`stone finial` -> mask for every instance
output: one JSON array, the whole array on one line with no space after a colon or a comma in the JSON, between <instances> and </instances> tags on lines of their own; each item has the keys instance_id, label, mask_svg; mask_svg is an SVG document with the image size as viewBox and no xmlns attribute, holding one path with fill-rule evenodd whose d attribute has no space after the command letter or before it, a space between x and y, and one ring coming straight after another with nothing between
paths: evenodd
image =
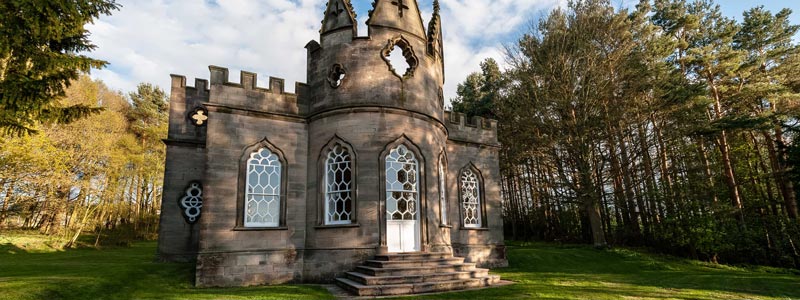
<instances>
[{"instance_id":1,"label":"stone finial","mask_svg":"<svg viewBox=\"0 0 800 300\"><path fill-rule=\"evenodd\" d=\"M440 5L438 0L435 0L433 4L434 8L434 12L428 26L427 43L427 54L431 56L442 58L443 56L443 41L441 24L440 9Z\"/></svg>"},{"instance_id":2,"label":"stone finial","mask_svg":"<svg viewBox=\"0 0 800 300\"><path fill-rule=\"evenodd\" d=\"M348 28L352 28L353 36L357 36L357 27L356 14L350 0L329 0L326 9L324 18L322 22L322 27L320 31L321 35L341 29Z\"/></svg>"},{"instance_id":3,"label":"stone finial","mask_svg":"<svg viewBox=\"0 0 800 300\"><path fill-rule=\"evenodd\" d=\"M373 10L370 11L370 17L367 23L370 27L377 27L397 29L413 34L424 39L425 35L422 19L418 4L416 0L375 0L373 3Z\"/></svg>"}]
</instances>

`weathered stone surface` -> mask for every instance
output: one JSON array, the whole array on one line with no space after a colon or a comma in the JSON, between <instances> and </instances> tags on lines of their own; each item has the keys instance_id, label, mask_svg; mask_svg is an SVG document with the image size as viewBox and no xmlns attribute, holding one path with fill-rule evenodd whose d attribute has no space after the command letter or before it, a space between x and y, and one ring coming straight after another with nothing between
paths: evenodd
<instances>
[{"instance_id":1,"label":"weathered stone surface","mask_svg":"<svg viewBox=\"0 0 800 300\"><path fill-rule=\"evenodd\" d=\"M411 285L387 287L381 294L434 291L482 286L493 281L474 266L494 267L506 265L500 195L499 152L496 120L468 119L460 114L445 112L441 90L444 82L442 55L435 50L440 45L427 40L441 36L425 34L416 0L398 1L409 8L378 0L369 25L369 37L358 37L348 0L329 0L319 42L308 43L308 84L296 83L294 94L286 91L284 79L271 77L260 85L255 73L242 72L238 83L229 82L228 69L210 66L210 80L196 80L193 87L187 86L185 77L174 75L170 103L170 120L158 256L165 261L197 259L196 285L201 286L239 286L296 282L334 282L334 278L386 284L401 281L352 278L347 272L355 270L387 276L419 275ZM385 156L392 148L403 143L418 157L418 201L420 251L446 253L415 267L413 262L380 262L387 248L384 178ZM280 223L276 228L243 228L247 158L259 148L267 148L280 157L282 168ZM325 163L329 144L339 142L352 150L352 225L325 226ZM463 227L459 181L461 171L468 167L480 173L482 228ZM194 181L202 182L204 199L200 221L190 226L183 218L177 201L188 184ZM389 46L400 46L413 69L393 72L384 57ZM447 223L442 223L438 167L440 158L444 158ZM193 123L189 115L202 108L209 118L201 127ZM358 267L374 256L378 261L367 263L381 268ZM337 81L330 76L345 74ZM453 253L465 260L451 258Z\"/></svg>"}]
</instances>

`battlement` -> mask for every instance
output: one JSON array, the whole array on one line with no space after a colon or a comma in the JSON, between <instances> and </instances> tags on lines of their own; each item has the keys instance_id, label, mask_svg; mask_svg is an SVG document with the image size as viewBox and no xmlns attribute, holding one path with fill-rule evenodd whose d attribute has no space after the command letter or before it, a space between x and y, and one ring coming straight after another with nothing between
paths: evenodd
<instances>
[{"instance_id":1,"label":"battlement","mask_svg":"<svg viewBox=\"0 0 800 300\"><path fill-rule=\"evenodd\" d=\"M495 146L499 145L497 138L497 121L481 117L477 117L468 118L465 114L451 111L445 111L445 125L448 129L450 141L451 140Z\"/></svg>"},{"instance_id":2,"label":"battlement","mask_svg":"<svg viewBox=\"0 0 800 300\"><path fill-rule=\"evenodd\" d=\"M186 82L187 80L185 76L179 75L171 74L172 84L172 88L186 89L194 93L186 93L189 95L194 94L198 95L199 94L208 94L209 90L208 80L204 79L195 79L195 82L194 86L187 86Z\"/></svg>"},{"instance_id":3,"label":"battlement","mask_svg":"<svg viewBox=\"0 0 800 300\"><path fill-rule=\"evenodd\" d=\"M211 85L220 84L241 88L245 90L252 90L275 95L296 96L306 90L306 83L295 83L295 93L289 93L285 91L285 79L276 77L269 77L269 88L262 88L257 86L257 74L252 72L245 71L241 71L240 79L240 83L234 83L229 81L229 71L227 68L215 66L209 66L211 79L210 81Z\"/></svg>"},{"instance_id":4,"label":"battlement","mask_svg":"<svg viewBox=\"0 0 800 300\"><path fill-rule=\"evenodd\" d=\"M269 77L268 88L257 87L257 73L241 71L239 83L230 82L228 68L209 66L210 74L210 80L200 79L195 79L195 87L186 86L186 77L179 75L172 75L172 88L185 89L187 98L193 96L204 96L207 103L213 106L223 106L231 108L259 112L302 116L307 112L308 102L305 97L308 93L308 86L304 83L295 83L295 93L285 92L285 78Z\"/></svg>"}]
</instances>

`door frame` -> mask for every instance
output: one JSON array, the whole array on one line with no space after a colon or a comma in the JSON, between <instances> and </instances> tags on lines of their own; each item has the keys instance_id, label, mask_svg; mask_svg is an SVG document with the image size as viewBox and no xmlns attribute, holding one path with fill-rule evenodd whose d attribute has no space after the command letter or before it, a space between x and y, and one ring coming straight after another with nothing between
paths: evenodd
<instances>
[{"instance_id":1,"label":"door frame","mask_svg":"<svg viewBox=\"0 0 800 300\"><path fill-rule=\"evenodd\" d=\"M396 147L403 145L415 154L418 165L418 183L419 187L418 194L418 212L417 219L419 231L418 233L419 251L424 252L428 252L428 238L426 234L427 228L428 207L427 202L426 158L422 154L421 149L404 134L399 138L385 146L379 157L379 204L378 215L380 235L379 246L377 250L378 254L388 254L387 233L386 203L387 199L386 194L386 156Z\"/></svg>"}]
</instances>

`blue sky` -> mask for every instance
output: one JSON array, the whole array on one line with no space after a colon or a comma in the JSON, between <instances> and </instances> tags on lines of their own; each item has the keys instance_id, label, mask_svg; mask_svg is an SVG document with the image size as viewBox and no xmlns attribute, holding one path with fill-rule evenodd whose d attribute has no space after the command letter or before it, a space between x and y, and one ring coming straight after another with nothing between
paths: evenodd
<instances>
[{"instance_id":1,"label":"blue sky","mask_svg":"<svg viewBox=\"0 0 800 300\"><path fill-rule=\"evenodd\" d=\"M191 85L195 78L208 78L208 65L215 65L230 68L231 81L237 81L240 70L255 72L260 76L259 85L264 86L269 76L286 78L288 90L294 89L294 82L305 82L306 53L303 46L311 40L319 40L318 32L326 0L118 0L124 7L110 16L104 16L88 27L92 35L91 39L99 48L90 55L110 62L109 68L93 71L92 77L103 81L113 89L129 93L140 81L153 83L169 91L170 74L184 74ZM488 56L503 61L503 43L513 42L527 27L530 21L540 17L556 6L563 6L568 0L441 0L447 76L445 91L446 99L454 98L456 87L469 73L479 70L479 63ZM725 14L740 19L743 11L751 7L763 5L774 13L785 7L794 9L792 24L800 24L800 0L788 0L782 1L718 0ZM372 0L352 0L363 28ZM426 25L432 11L432 0L418 0ZM638 0L612 0L618 6L634 5Z\"/></svg>"}]
</instances>

